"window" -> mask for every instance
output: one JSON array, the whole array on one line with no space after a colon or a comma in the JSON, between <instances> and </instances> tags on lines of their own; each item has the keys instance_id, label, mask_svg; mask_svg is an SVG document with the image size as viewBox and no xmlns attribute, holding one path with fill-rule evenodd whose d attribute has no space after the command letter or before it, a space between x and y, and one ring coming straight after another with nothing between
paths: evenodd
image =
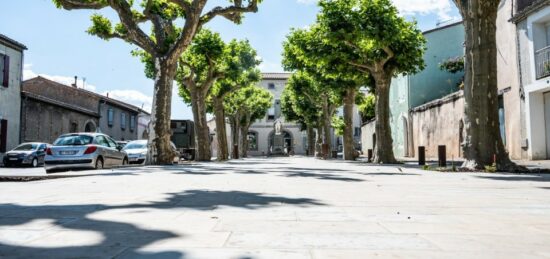
<instances>
[{"instance_id":1,"label":"window","mask_svg":"<svg viewBox=\"0 0 550 259\"><path fill-rule=\"evenodd\" d=\"M107 112L108 112L107 116L108 122L108 126L111 127L113 126L114 116L114 110L111 108L109 108Z\"/></svg>"},{"instance_id":2,"label":"window","mask_svg":"<svg viewBox=\"0 0 550 259\"><path fill-rule=\"evenodd\" d=\"M101 145L99 146L109 147L109 143L108 142L105 138L104 136L97 136L95 142L96 140L96 144Z\"/></svg>"},{"instance_id":3,"label":"window","mask_svg":"<svg viewBox=\"0 0 550 259\"><path fill-rule=\"evenodd\" d=\"M274 121L275 119L275 108L273 107L269 109L268 112L267 117L267 121Z\"/></svg>"},{"instance_id":4,"label":"window","mask_svg":"<svg viewBox=\"0 0 550 259\"><path fill-rule=\"evenodd\" d=\"M125 130L126 128L126 113L122 112L121 115L121 121L120 125L122 130Z\"/></svg>"},{"instance_id":5,"label":"window","mask_svg":"<svg viewBox=\"0 0 550 259\"><path fill-rule=\"evenodd\" d=\"M71 133L75 133L78 132L78 124L74 122L72 122L70 127L70 131Z\"/></svg>"},{"instance_id":6,"label":"window","mask_svg":"<svg viewBox=\"0 0 550 259\"><path fill-rule=\"evenodd\" d=\"M275 89L275 84L273 83L269 83L268 85L268 89L272 90Z\"/></svg>"},{"instance_id":7,"label":"window","mask_svg":"<svg viewBox=\"0 0 550 259\"><path fill-rule=\"evenodd\" d=\"M500 132L504 146L506 146L506 132L505 125L506 121L505 120L505 113L504 100L503 95L499 95L498 100L498 110L499 122L499 126Z\"/></svg>"},{"instance_id":8,"label":"window","mask_svg":"<svg viewBox=\"0 0 550 259\"><path fill-rule=\"evenodd\" d=\"M118 146L115 141L111 138L109 137L105 137L105 139L106 139L108 143L111 148L117 148Z\"/></svg>"},{"instance_id":9,"label":"window","mask_svg":"<svg viewBox=\"0 0 550 259\"><path fill-rule=\"evenodd\" d=\"M281 116L281 104L280 100L275 100L274 108L275 118L276 119L280 118Z\"/></svg>"},{"instance_id":10,"label":"window","mask_svg":"<svg viewBox=\"0 0 550 259\"><path fill-rule=\"evenodd\" d=\"M1 54L0 55L0 82L4 88L9 86L9 68L10 61L9 56Z\"/></svg>"},{"instance_id":11,"label":"window","mask_svg":"<svg viewBox=\"0 0 550 259\"><path fill-rule=\"evenodd\" d=\"M359 127L355 127L354 130L354 135L355 137L359 137L361 134L361 128Z\"/></svg>"},{"instance_id":12,"label":"window","mask_svg":"<svg viewBox=\"0 0 550 259\"><path fill-rule=\"evenodd\" d=\"M251 151L258 151L258 133L254 132L248 132L248 150Z\"/></svg>"},{"instance_id":13,"label":"window","mask_svg":"<svg viewBox=\"0 0 550 259\"><path fill-rule=\"evenodd\" d=\"M130 130L133 131L135 130L136 125L135 121L136 117L135 115L131 115L130 118Z\"/></svg>"},{"instance_id":14,"label":"window","mask_svg":"<svg viewBox=\"0 0 550 259\"><path fill-rule=\"evenodd\" d=\"M6 120L0 120L0 152L2 152L2 153L6 152L7 146L7 133L8 121Z\"/></svg>"}]
</instances>

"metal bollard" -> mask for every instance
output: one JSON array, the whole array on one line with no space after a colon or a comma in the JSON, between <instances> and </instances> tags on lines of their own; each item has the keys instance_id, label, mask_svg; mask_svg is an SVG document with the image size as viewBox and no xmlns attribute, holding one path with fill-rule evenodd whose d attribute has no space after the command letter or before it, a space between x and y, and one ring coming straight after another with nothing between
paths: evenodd
<instances>
[{"instance_id":1,"label":"metal bollard","mask_svg":"<svg viewBox=\"0 0 550 259\"><path fill-rule=\"evenodd\" d=\"M418 149L418 161L419 165L424 166L422 165L426 165L425 151L425 147L423 146L419 146Z\"/></svg>"},{"instance_id":2,"label":"metal bollard","mask_svg":"<svg viewBox=\"0 0 550 259\"><path fill-rule=\"evenodd\" d=\"M439 167L445 167L447 166L446 153L446 147L445 145L442 145L438 146Z\"/></svg>"}]
</instances>

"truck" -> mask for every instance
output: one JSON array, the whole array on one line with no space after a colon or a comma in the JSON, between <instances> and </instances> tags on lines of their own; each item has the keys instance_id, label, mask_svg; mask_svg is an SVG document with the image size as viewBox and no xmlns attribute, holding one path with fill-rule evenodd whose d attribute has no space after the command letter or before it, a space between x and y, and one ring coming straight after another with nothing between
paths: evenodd
<instances>
[{"instance_id":1,"label":"truck","mask_svg":"<svg viewBox=\"0 0 550 259\"><path fill-rule=\"evenodd\" d=\"M195 156L195 141L194 122L190 120L171 120L171 140L175 145L182 158L186 160L194 160Z\"/></svg>"}]
</instances>

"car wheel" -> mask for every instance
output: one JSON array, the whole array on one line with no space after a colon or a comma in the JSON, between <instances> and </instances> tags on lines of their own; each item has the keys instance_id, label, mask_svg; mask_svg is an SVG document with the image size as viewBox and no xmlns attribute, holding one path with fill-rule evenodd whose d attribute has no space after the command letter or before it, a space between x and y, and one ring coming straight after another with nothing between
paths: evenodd
<instances>
[{"instance_id":1,"label":"car wheel","mask_svg":"<svg viewBox=\"0 0 550 259\"><path fill-rule=\"evenodd\" d=\"M129 159L125 158L124 157L122 165L125 166L123 165L128 165L128 160Z\"/></svg>"},{"instance_id":2,"label":"car wheel","mask_svg":"<svg viewBox=\"0 0 550 259\"><path fill-rule=\"evenodd\" d=\"M95 169L104 169L104 164L103 159L99 157L99 158L96 159Z\"/></svg>"},{"instance_id":3,"label":"car wheel","mask_svg":"<svg viewBox=\"0 0 550 259\"><path fill-rule=\"evenodd\" d=\"M33 158L32 163L31 161L31 165L34 169L35 168L38 166L38 162L37 158Z\"/></svg>"}]
</instances>

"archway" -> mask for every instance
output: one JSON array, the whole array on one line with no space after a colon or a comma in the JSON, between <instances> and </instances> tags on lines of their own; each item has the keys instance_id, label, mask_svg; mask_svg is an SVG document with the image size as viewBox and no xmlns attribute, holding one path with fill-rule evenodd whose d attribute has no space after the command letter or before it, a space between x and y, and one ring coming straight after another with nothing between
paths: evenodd
<instances>
[{"instance_id":1,"label":"archway","mask_svg":"<svg viewBox=\"0 0 550 259\"><path fill-rule=\"evenodd\" d=\"M86 122L84 131L88 133L96 132L96 126L94 122L93 121L90 121Z\"/></svg>"},{"instance_id":2,"label":"archway","mask_svg":"<svg viewBox=\"0 0 550 259\"><path fill-rule=\"evenodd\" d=\"M407 118L403 116L402 118L403 128L403 156L405 157L409 157L409 140L408 127L408 123Z\"/></svg>"},{"instance_id":3,"label":"archway","mask_svg":"<svg viewBox=\"0 0 550 259\"><path fill-rule=\"evenodd\" d=\"M268 144L269 148L269 153L272 155L284 155L289 154L289 153L294 151L293 141L293 137L291 133L285 130L283 130L282 134L278 135L275 134L275 131L272 131L269 136Z\"/></svg>"}]
</instances>

